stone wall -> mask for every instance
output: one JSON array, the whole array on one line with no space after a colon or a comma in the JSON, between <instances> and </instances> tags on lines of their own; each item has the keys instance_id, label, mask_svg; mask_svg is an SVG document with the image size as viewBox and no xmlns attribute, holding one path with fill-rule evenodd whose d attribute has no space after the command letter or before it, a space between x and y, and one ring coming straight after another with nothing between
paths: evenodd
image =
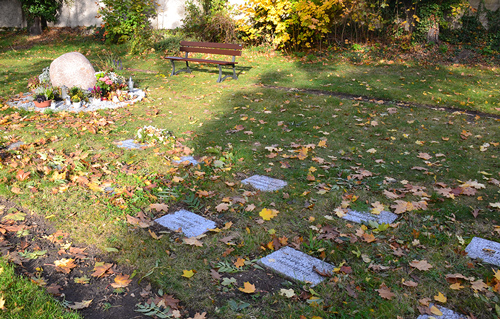
<instances>
[{"instance_id":1,"label":"stone wall","mask_svg":"<svg viewBox=\"0 0 500 319\"><path fill-rule=\"evenodd\" d=\"M0 0L0 27L10 27L21 28L26 26L21 8L21 4L20 4L19 0Z\"/></svg>"}]
</instances>

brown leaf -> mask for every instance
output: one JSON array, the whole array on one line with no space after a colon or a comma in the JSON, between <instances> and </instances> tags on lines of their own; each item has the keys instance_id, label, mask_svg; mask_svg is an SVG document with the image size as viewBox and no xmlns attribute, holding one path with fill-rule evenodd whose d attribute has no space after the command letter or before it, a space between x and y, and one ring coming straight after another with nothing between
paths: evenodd
<instances>
[{"instance_id":1,"label":"brown leaf","mask_svg":"<svg viewBox=\"0 0 500 319\"><path fill-rule=\"evenodd\" d=\"M123 288L128 286L132 280L128 278L131 276L124 274L120 274L116 276L114 280L114 283L111 283L111 286L116 289L117 288Z\"/></svg>"},{"instance_id":2,"label":"brown leaf","mask_svg":"<svg viewBox=\"0 0 500 319\"><path fill-rule=\"evenodd\" d=\"M417 287L418 285L419 284L415 282L410 280L411 281L404 281L403 284L404 285L408 287Z\"/></svg>"},{"instance_id":3,"label":"brown leaf","mask_svg":"<svg viewBox=\"0 0 500 319\"><path fill-rule=\"evenodd\" d=\"M222 277L222 275L218 273L215 269L211 269L210 273L213 279L218 280L220 280Z\"/></svg>"},{"instance_id":4,"label":"brown leaf","mask_svg":"<svg viewBox=\"0 0 500 319\"><path fill-rule=\"evenodd\" d=\"M424 271L426 271L434 267L425 260L417 261L419 260L412 260L414 261L410 262L410 266L418 269Z\"/></svg>"},{"instance_id":5,"label":"brown leaf","mask_svg":"<svg viewBox=\"0 0 500 319\"><path fill-rule=\"evenodd\" d=\"M74 264L74 259L70 259L62 258L64 259L54 261L54 265L56 266L55 270L59 272L65 273L68 274L72 271L71 270L77 266L78 265Z\"/></svg>"},{"instance_id":6,"label":"brown leaf","mask_svg":"<svg viewBox=\"0 0 500 319\"><path fill-rule=\"evenodd\" d=\"M152 222L147 220L134 217L127 214L126 217L129 224L138 226L141 228L147 228L151 226L152 224Z\"/></svg>"},{"instance_id":7,"label":"brown leaf","mask_svg":"<svg viewBox=\"0 0 500 319\"><path fill-rule=\"evenodd\" d=\"M81 248L74 247L70 247L69 251L69 255L70 254L79 259L83 259L86 258L87 254L84 251L87 249L85 248L81 249Z\"/></svg>"},{"instance_id":8,"label":"brown leaf","mask_svg":"<svg viewBox=\"0 0 500 319\"><path fill-rule=\"evenodd\" d=\"M374 235L373 234L363 233L361 237L362 241L369 243L376 241L376 239Z\"/></svg>"},{"instance_id":9,"label":"brown leaf","mask_svg":"<svg viewBox=\"0 0 500 319\"><path fill-rule=\"evenodd\" d=\"M112 263L96 262L94 268L94 273L92 273L92 276L95 277L99 278L105 275L108 275L114 272L110 269L113 265Z\"/></svg>"},{"instance_id":10,"label":"brown leaf","mask_svg":"<svg viewBox=\"0 0 500 319\"><path fill-rule=\"evenodd\" d=\"M206 312L201 313L203 314L196 313L194 317L192 318L191 317L187 319L189 319L206 319Z\"/></svg>"},{"instance_id":11,"label":"brown leaf","mask_svg":"<svg viewBox=\"0 0 500 319\"><path fill-rule=\"evenodd\" d=\"M183 239L184 243L188 244L189 245L198 246L196 247L201 247L203 246L203 242L202 242L195 237L191 237L189 238L185 238Z\"/></svg>"},{"instance_id":12,"label":"brown leaf","mask_svg":"<svg viewBox=\"0 0 500 319\"><path fill-rule=\"evenodd\" d=\"M74 305L68 305L68 308L72 308L70 309L77 310L87 308L89 307L92 301L93 300L82 300L82 302L75 302Z\"/></svg>"},{"instance_id":13,"label":"brown leaf","mask_svg":"<svg viewBox=\"0 0 500 319\"><path fill-rule=\"evenodd\" d=\"M383 282L380 287L381 288L374 290L377 291L379 294L379 296L385 299L391 300L394 296L395 298L395 294L390 291L390 287L389 289Z\"/></svg>"},{"instance_id":14,"label":"brown leaf","mask_svg":"<svg viewBox=\"0 0 500 319\"><path fill-rule=\"evenodd\" d=\"M168 210L169 206L165 204L161 203L157 203L155 204L151 204L150 207L151 209L155 209L158 212L162 211L167 212L168 212Z\"/></svg>"},{"instance_id":15,"label":"brown leaf","mask_svg":"<svg viewBox=\"0 0 500 319\"><path fill-rule=\"evenodd\" d=\"M46 287L47 292L53 295L59 295L60 293L61 286L53 283L53 284L50 285Z\"/></svg>"},{"instance_id":16,"label":"brown leaf","mask_svg":"<svg viewBox=\"0 0 500 319\"><path fill-rule=\"evenodd\" d=\"M245 265L245 259L238 257L236 261L235 260L234 265L238 268L239 268Z\"/></svg>"},{"instance_id":17,"label":"brown leaf","mask_svg":"<svg viewBox=\"0 0 500 319\"><path fill-rule=\"evenodd\" d=\"M215 207L218 212L220 212L228 210L229 206L229 204L225 203L221 203Z\"/></svg>"},{"instance_id":18,"label":"brown leaf","mask_svg":"<svg viewBox=\"0 0 500 319\"><path fill-rule=\"evenodd\" d=\"M29 172L25 172L21 169L17 171L16 177L19 181L23 181L27 179L28 179L31 173Z\"/></svg>"},{"instance_id":19,"label":"brown leaf","mask_svg":"<svg viewBox=\"0 0 500 319\"><path fill-rule=\"evenodd\" d=\"M227 248L226 251L221 255L224 257L226 257L234 251L234 248Z\"/></svg>"}]
</instances>

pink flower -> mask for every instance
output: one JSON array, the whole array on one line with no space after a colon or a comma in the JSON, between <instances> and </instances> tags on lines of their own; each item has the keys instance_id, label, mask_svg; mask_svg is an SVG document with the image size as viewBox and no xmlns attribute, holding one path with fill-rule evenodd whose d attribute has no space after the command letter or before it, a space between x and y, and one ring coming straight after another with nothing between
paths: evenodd
<instances>
[{"instance_id":1,"label":"pink flower","mask_svg":"<svg viewBox=\"0 0 500 319\"><path fill-rule=\"evenodd\" d=\"M113 83L113 81L112 80L108 80L104 82L108 85L114 84Z\"/></svg>"}]
</instances>

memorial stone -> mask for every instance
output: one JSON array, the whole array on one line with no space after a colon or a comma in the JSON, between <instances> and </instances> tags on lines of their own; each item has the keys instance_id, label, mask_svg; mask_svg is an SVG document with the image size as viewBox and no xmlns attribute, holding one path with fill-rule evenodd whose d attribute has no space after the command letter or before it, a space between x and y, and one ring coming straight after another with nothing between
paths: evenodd
<instances>
[{"instance_id":1,"label":"memorial stone","mask_svg":"<svg viewBox=\"0 0 500 319\"><path fill-rule=\"evenodd\" d=\"M199 162L192 156L184 156L179 159L180 160L175 160L172 162L179 164L181 163L188 162L194 166L196 166Z\"/></svg>"},{"instance_id":2,"label":"memorial stone","mask_svg":"<svg viewBox=\"0 0 500 319\"><path fill-rule=\"evenodd\" d=\"M180 210L172 214L166 215L162 217L155 220L155 222L173 231L181 230L187 237L195 237L200 235L204 233L210 229L216 229L216 223L203 217L188 211L184 210Z\"/></svg>"},{"instance_id":3,"label":"memorial stone","mask_svg":"<svg viewBox=\"0 0 500 319\"><path fill-rule=\"evenodd\" d=\"M71 52L62 55L53 61L50 66L49 72L52 85L59 87L64 85L69 88L76 86L84 90L87 90L94 87L96 83L95 71L92 65L85 56L78 52Z\"/></svg>"},{"instance_id":4,"label":"memorial stone","mask_svg":"<svg viewBox=\"0 0 500 319\"><path fill-rule=\"evenodd\" d=\"M117 147L129 149L129 150L136 149L143 149L147 147L149 145L145 144L135 143L133 139L129 139L127 140L121 141L116 143Z\"/></svg>"},{"instance_id":5,"label":"memorial stone","mask_svg":"<svg viewBox=\"0 0 500 319\"><path fill-rule=\"evenodd\" d=\"M478 237L474 237L465 250L468 254L469 257L474 258L479 258L488 263L493 264L500 267L500 243L484 239Z\"/></svg>"},{"instance_id":6,"label":"memorial stone","mask_svg":"<svg viewBox=\"0 0 500 319\"><path fill-rule=\"evenodd\" d=\"M376 215L364 212L360 212L353 210L349 209L347 213L342 217L343 219L358 223L373 221L377 222L379 224L384 224L382 223L390 224L394 222L398 217L397 215L387 211L383 211L378 215Z\"/></svg>"},{"instance_id":7,"label":"memorial stone","mask_svg":"<svg viewBox=\"0 0 500 319\"><path fill-rule=\"evenodd\" d=\"M264 266L269 268L280 274L293 280L311 283L313 287L321 282L326 278L317 273L314 269L314 267L321 272L330 273L334 270L334 266L297 250L288 247L284 247L279 250L274 252L267 256L260 259L259 263Z\"/></svg>"},{"instance_id":8,"label":"memorial stone","mask_svg":"<svg viewBox=\"0 0 500 319\"><path fill-rule=\"evenodd\" d=\"M281 180L259 175L255 175L251 177L243 180L240 182L248 186L248 184L259 190L264 191L275 191L287 186L287 182Z\"/></svg>"}]
</instances>

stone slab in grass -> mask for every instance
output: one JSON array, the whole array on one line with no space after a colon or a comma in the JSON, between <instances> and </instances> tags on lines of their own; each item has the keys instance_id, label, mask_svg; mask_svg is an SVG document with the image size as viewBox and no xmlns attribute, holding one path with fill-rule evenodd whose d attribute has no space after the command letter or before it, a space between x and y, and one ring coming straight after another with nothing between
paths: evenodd
<instances>
[{"instance_id":1,"label":"stone slab in grass","mask_svg":"<svg viewBox=\"0 0 500 319\"><path fill-rule=\"evenodd\" d=\"M24 142L20 141L15 143L14 143L7 146L7 149L10 150L17 150L20 146L25 144Z\"/></svg>"},{"instance_id":2,"label":"stone slab in grass","mask_svg":"<svg viewBox=\"0 0 500 319\"><path fill-rule=\"evenodd\" d=\"M259 263L264 266L295 281L308 282L314 286L322 282L325 278L317 273L313 268L315 267L320 271L326 273L332 273L334 266L297 250L288 247L284 247L279 250L274 252L267 256L260 259Z\"/></svg>"},{"instance_id":3,"label":"stone slab in grass","mask_svg":"<svg viewBox=\"0 0 500 319\"><path fill-rule=\"evenodd\" d=\"M180 164L182 163L186 163L188 162L194 166L198 165L200 163L192 156L184 156L177 160L171 161L174 163Z\"/></svg>"},{"instance_id":4,"label":"stone slab in grass","mask_svg":"<svg viewBox=\"0 0 500 319\"><path fill-rule=\"evenodd\" d=\"M250 185L259 190L264 191L275 191L287 186L287 182L282 180L272 178L265 176L259 175L255 175L241 181L241 183L245 184L246 185Z\"/></svg>"},{"instance_id":5,"label":"stone slab in grass","mask_svg":"<svg viewBox=\"0 0 500 319\"><path fill-rule=\"evenodd\" d=\"M429 305L429 309L433 306L434 306L439 309L442 313L443 314L439 316L435 314L430 315L426 315L428 314L418 316L417 319L429 319L433 318L438 319L465 319L468 317L467 316L459 314L447 308L442 307L438 305L430 304Z\"/></svg>"},{"instance_id":6,"label":"stone slab in grass","mask_svg":"<svg viewBox=\"0 0 500 319\"><path fill-rule=\"evenodd\" d=\"M382 223L390 224L394 222L398 217L397 215L387 211L383 211L378 215L370 214L372 213L360 212L349 209L347 213L342 217L343 219L358 223L373 221L377 222L379 224L384 224Z\"/></svg>"},{"instance_id":7,"label":"stone slab in grass","mask_svg":"<svg viewBox=\"0 0 500 319\"><path fill-rule=\"evenodd\" d=\"M195 237L200 235L204 233L210 229L216 229L216 223L203 217L188 211L184 210L180 210L172 214L166 215L162 217L154 220L159 224L173 231L181 230L187 237Z\"/></svg>"},{"instance_id":8,"label":"stone slab in grass","mask_svg":"<svg viewBox=\"0 0 500 319\"><path fill-rule=\"evenodd\" d=\"M477 237L474 237L465 250L468 254L469 257L474 258L479 258L488 263L493 264L500 267L500 243L492 241Z\"/></svg>"},{"instance_id":9,"label":"stone slab in grass","mask_svg":"<svg viewBox=\"0 0 500 319\"><path fill-rule=\"evenodd\" d=\"M121 142L116 142L117 147L123 148L131 150L137 149L141 150L146 148L149 146L146 144L135 143L133 139L127 139L129 140L119 141Z\"/></svg>"}]
</instances>

